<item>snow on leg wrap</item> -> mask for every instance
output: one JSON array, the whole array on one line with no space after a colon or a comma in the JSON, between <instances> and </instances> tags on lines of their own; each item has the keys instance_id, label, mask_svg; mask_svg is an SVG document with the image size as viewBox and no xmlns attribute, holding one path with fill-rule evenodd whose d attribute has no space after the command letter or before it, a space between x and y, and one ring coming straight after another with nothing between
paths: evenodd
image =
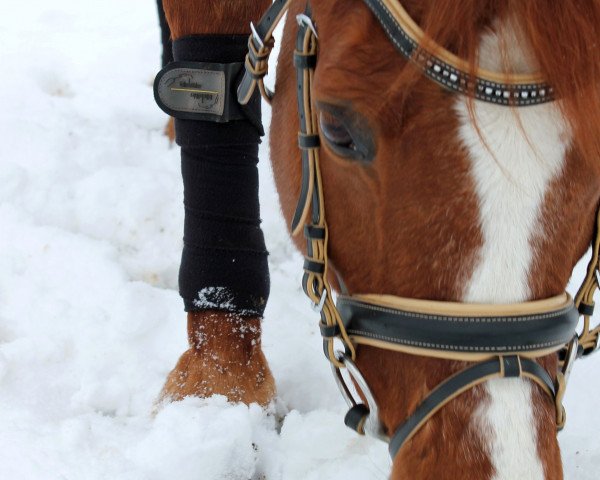
<instances>
[{"instance_id":1,"label":"snow on leg wrap","mask_svg":"<svg viewBox=\"0 0 600 480\"><path fill-rule=\"evenodd\" d=\"M179 276L179 288L187 312L214 309L250 316L263 316L270 287L266 248L261 228L258 194L258 148L261 133L254 124L247 120L237 120L226 123L176 119L177 142L181 147L181 154L185 212L184 243ZM221 63L243 62L247 50L247 36L209 35L185 37L174 42L173 50L176 61L195 61ZM255 118L260 118L260 98L255 98L251 105Z\"/></svg>"}]
</instances>

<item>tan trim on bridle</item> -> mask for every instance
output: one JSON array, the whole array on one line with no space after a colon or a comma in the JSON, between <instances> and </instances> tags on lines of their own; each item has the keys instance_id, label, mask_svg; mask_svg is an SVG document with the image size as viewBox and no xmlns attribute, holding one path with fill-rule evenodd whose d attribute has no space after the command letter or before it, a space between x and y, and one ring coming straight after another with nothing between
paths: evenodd
<instances>
[{"instance_id":1,"label":"tan trim on bridle","mask_svg":"<svg viewBox=\"0 0 600 480\"><path fill-rule=\"evenodd\" d=\"M547 299L511 304L484 304L464 303L424 300L399 297L389 295L363 294L351 295L355 299L372 304L402 310L427 314L453 316L475 317L482 316L490 317L497 316L510 316L534 314L541 314L562 309L571 305L573 301L570 295L565 292L559 295Z\"/></svg>"},{"instance_id":2,"label":"tan trim on bridle","mask_svg":"<svg viewBox=\"0 0 600 480\"><path fill-rule=\"evenodd\" d=\"M395 0L379 0L384 4L406 32L420 47L425 49L429 53L449 64L458 70L469 72L471 71L471 67L467 61L456 56L427 36L406 11L399 1ZM511 85L533 83L541 83L545 80L541 73L525 74L504 74L477 67L473 74L484 80L497 83L502 83Z\"/></svg>"},{"instance_id":3,"label":"tan trim on bridle","mask_svg":"<svg viewBox=\"0 0 600 480\"><path fill-rule=\"evenodd\" d=\"M404 345L357 335L350 335L351 342L356 345L366 345L390 351L394 351L414 355L455 361L474 362L478 362L487 360L498 357L498 353L478 353L446 351L437 349L423 348ZM562 350L564 346L560 346L532 351L516 351L510 353L521 357L533 359L542 357Z\"/></svg>"},{"instance_id":4,"label":"tan trim on bridle","mask_svg":"<svg viewBox=\"0 0 600 480\"><path fill-rule=\"evenodd\" d=\"M307 221L310 213L311 202L313 202L313 190L316 189L318 218L318 223L312 225L324 231L324 237L309 239L311 255L310 261L323 265L322 273L305 269L305 275L303 281L305 292L321 315L321 320L324 325L339 328L339 336L353 360L356 355L355 349L345 329L338 310L335 305L333 291L328 279L328 229L326 221L324 199L318 148L311 148L306 151L308 158L308 188L300 222L291 234L295 235L300 231ZM302 70L304 88L303 105L305 116L305 130L299 133L306 136L319 135L317 113L312 107L311 95L314 69L307 69ZM318 43L314 30L307 29L302 42L302 50L297 52L305 57L316 56ZM325 343L329 360L338 368L343 368L343 364L336 357L334 347L334 339L332 338Z\"/></svg>"}]
</instances>

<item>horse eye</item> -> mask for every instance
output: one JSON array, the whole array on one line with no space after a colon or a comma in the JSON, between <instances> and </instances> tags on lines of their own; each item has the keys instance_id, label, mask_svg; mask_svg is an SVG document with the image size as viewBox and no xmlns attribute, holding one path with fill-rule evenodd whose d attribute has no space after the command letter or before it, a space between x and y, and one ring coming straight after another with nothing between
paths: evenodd
<instances>
[{"instance_id":1,"label":"horse eye","mask_svg":"<svg viewBox=\"0 0 600 480\"><path fill-rule=\"evenodd\" d=\"M356 152L356 146L353 139L348 130L342 122L333 115L322 110L319 114L319 122L321 132L325 139L334 150L335 152L343 155L345 150L346 151Z\"/></svg>"}]
</instances>

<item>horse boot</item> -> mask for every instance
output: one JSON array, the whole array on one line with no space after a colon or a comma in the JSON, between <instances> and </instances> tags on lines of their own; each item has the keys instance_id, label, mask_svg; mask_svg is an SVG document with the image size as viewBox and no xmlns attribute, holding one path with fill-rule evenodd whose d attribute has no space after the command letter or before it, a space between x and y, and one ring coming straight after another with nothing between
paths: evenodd
<instances>
[{"instance_id":1,"label":"horse boot","mask_svg":"<svg viewBox=\"0 0 600 480\"><path fill-rule=\"evenodd\" d=\"M157 76L154 92L160 107L175 118L176 143L180 146L185 208L184 244L179 275L179 290L187 312L189 349L182 355L167 379L159 400L178 400L186 396L206 397L218 393L235 402L268 404L275 395L274 381L261 347L261 322L270 288L266 246L261 228L258 194L258 145L263 134L259 94L242 110L234 100L236 80L241 72L247 49L247 34L235 35L226 29L244 33L250 20L259 15L262 6L258 5L250 17L246 7L240 9L244 17L235 25L230 24L237 13L222 15L208 10L231 8L233 3L164 0L164 10L172 33L174 61ZM164 107L178 105L180 101L193 103L192 113ZM194 15L200 6L205 13ZM226 28L218 23L226 21L230 25Z\"/></svg>"}]
</instances>

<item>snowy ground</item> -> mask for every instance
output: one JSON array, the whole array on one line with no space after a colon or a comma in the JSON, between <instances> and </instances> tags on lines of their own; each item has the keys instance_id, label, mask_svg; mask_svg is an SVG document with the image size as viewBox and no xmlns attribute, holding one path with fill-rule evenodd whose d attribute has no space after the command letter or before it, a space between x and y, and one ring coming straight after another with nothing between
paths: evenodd
<instances>
[{"instance_id":1,"label":"snowy ground","mask_svg":"<svg viewBox=\"0 0 600 480\"><path fill-rule=\"evenodd\" d=\"M154 2L147 0L58 0L11 2L0 19L0 60L4 70L0 84L0 479L23 480L121 480L312 479L386 479L390 464L384 444L355 436L341 424L344 407L323 357L314 314L308 307L298 285L302 262L288 240L270 175L267 150L263 149L261 171L264 226L271 255L272 293L264 324L264 347L278 385L278 405L268 414L258 408L227 404L223 398L190 399L167 406L155 418L149 414L166 375L186 346L185 317L176 287L182 228L182 198L178 150L169 147L162 133L165 117L154 104L150 84L159 62L159 38ZM560 437L568 479L597 479L600 475L600 419L594 416L600 396L600 357L577 364L567 399L569 424ZM279 431L274 414L287 414ZM581 264L575 278L582 278Z\"/></svg>"}]
</instances>

